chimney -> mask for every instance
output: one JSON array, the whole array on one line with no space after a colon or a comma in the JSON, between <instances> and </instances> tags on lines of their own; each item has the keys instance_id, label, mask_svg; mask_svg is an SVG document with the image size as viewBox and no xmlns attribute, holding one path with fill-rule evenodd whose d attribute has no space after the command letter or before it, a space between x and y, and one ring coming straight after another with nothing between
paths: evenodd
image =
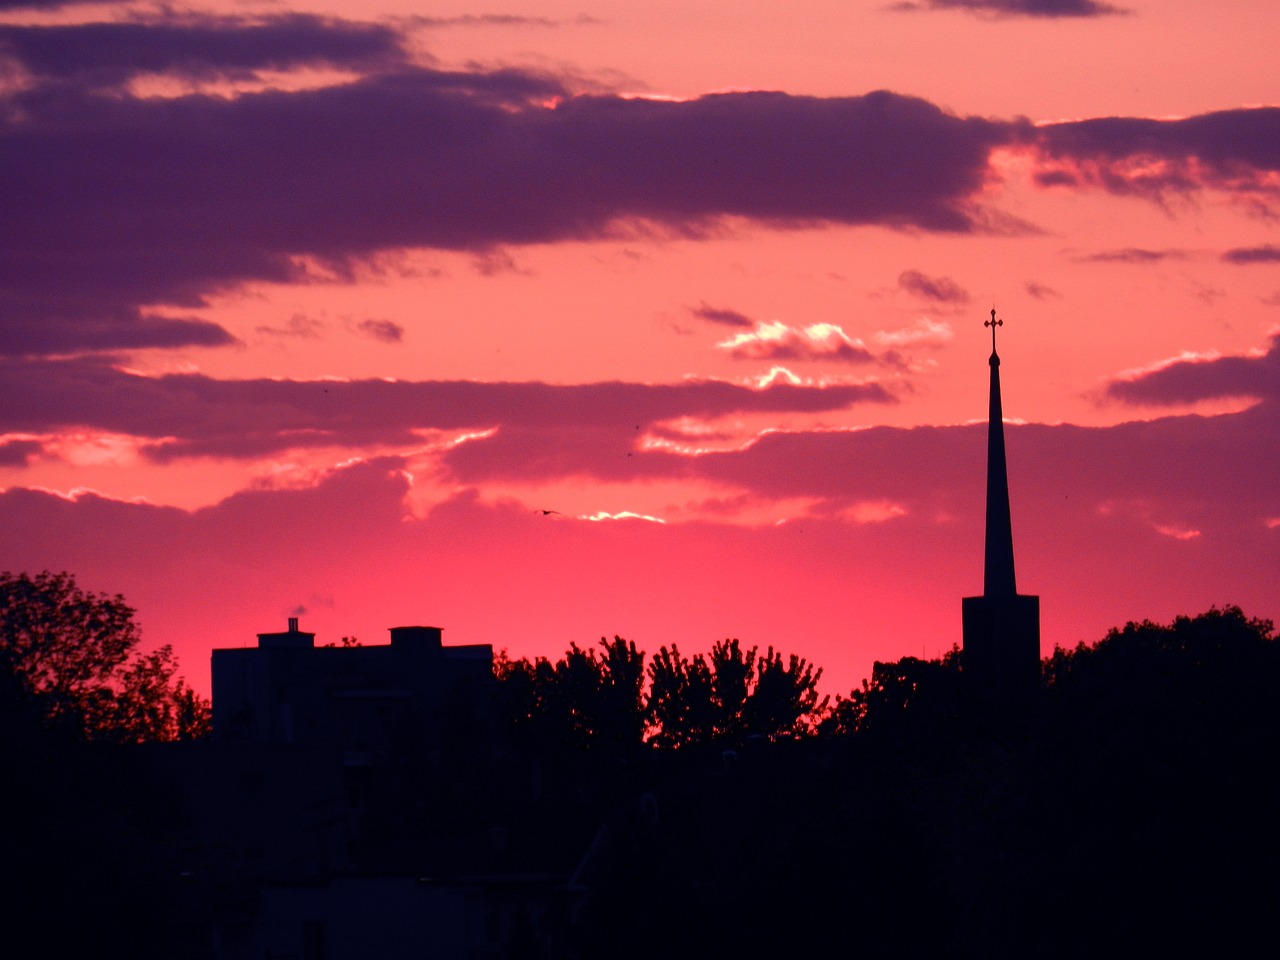
<instances>
[{"instance_id":1,"label":"chimney","mask_svg":"<svg viewBox=\"0 0 1280 960\"><path fill-rule=\"evenodd\" d=\"M310 648L314 646L314 633L303 632L299 630L299 619L295 617L288 617L288 631L258 634L258 646L265 648Z\"/></svg>"}]
</instances>

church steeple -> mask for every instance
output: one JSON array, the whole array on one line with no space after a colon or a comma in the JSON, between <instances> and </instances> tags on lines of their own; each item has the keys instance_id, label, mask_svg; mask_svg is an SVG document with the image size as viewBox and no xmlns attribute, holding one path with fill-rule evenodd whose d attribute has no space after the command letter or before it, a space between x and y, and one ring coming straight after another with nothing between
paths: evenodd
<instances>
[{"instance_id":1,"label":"church steeple","mask_svg":"<svg viewBox=\"0 0 1280 960\"><path fill-rule=\"evenodd\" d=\"M990 373L984 577L984 595L988 597L1008 597L1016 595L1016 589L1011 522L999 373L1000 360L996 350L995 328L1004 322L996 319L996 311L992 308L990 320L983 323L992 330L992 352L989 359Z\"/></svg>"},{"instance_id":2,"label":"church steeple","mask_svg":"<svg viewBox=\"0 0 1280 960\"><path fill-rule=\"evenodd\" d=\"M1039 597L1017 594L1015 576L1008 481L999 372L1000 362L995 343L996 327L1004 325L992 309L990 320L983 323L992 331L992 350L989 360L990 376L983 595L963 598L963 670L968 714L973 728L998 737L1021 729L1039 684Z\"/></svg>"}]
</instances>

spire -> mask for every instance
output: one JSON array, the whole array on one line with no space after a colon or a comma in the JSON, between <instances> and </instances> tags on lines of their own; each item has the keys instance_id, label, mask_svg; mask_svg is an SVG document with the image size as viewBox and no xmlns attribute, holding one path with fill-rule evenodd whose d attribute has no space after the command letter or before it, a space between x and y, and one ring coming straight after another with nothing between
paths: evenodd
<instances>
[{"instance_id":1,"label":"spire","mask_svg":"<svg viewBox=\"0 0 1280 960\"><path fill-rule=\"evenodd\" d=\"M1000 363L995 344L996 326L1003 326L1003 320L997 320L994 307L991 312L991 320L983 322L992 329L992 352L989 359L990 381L984 580L984 597L1010 597L1016 595L1013 548L999 376Z\"/></svg>"},{"instance_id":2,"label":"spire","mask_svg":"<svg viewBox=\"0 0 1280 960\"><path fill-rule=\"evenodd\" d=\"M999 373L1000 361L995 346L996 328L1003 325L993 310L985 326L991 327L990 385L984 579L984 595L962 599L965 710L974 731L987 737L1017 736L1024 728L1040 682L1040 653L1039 596L1019 595L1016 590Z\"/></svg>"}]
</instances>

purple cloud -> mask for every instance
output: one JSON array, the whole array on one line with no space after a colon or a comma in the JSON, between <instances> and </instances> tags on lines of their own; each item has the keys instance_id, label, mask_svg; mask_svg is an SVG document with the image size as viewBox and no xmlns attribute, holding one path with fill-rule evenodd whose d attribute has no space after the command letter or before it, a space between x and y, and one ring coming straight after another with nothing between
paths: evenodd
<instances>
[{"instance_id":1,"label":"purple cloud","mask_svg":"<svg viewBox=\"0 0 1280 960\"><path fill-rule=\"evenodd\" d=\"M92 4L119 3L119 0L0 0L0 11L37 10L55 10L63 7L81 3Z\"/></svg>"},{"instance_id":2,"label":"purple cloud","mask_svg":"<svg viewBox=\"0 0 1280 960\"><path fill-rule=\"evenodd\" d=\"M1021 16L1043 18L1084 18L1127 14L1127 9L1094 0L917 0L907 0L894 6L900 10L939 9L958 9L980 14L1001 17Z\"/></svg>"},{"instance_id":3,"label":"purple cloud","mask_svg":"<svg viewBox=\"0 0 1280 960\"><path fill-rule=\"evenodd\" d=\"M1039 300L1048 299L1057 299L1062 296L1057 290L1045 284L1034 281L1029 281L1023 285L1025 290L1031 297Z\"/></svg>"},{"instance_id":4,"label":"purple cloud","mask_svg":"<svg viewBox=\"0 0 1280 960\"><path fill-rule=\"evenodd\" d=\"M966 303L970 300L968 292L955 281L947 277L930 277L916 270L908 270L899 275L898 285L905 290L920 297L942 303Z\"/></svg>"},{"instance_id":5,"label":"purple cloud","mask_svg":"<svg viewBox=\"0 0 1280 960\"><path fill-rule=\"evenodd\" d=\"M1176 120L1109 117L1053 124L1036 128L1033 140L1045 166L1036 176L1041 184L1096 185L1115 193L1155 196L1165 193L1210 188L1272 196L1274 174L1280 170L1280 108L1265 107L1219 111Z\"/></svg>"},{"instance_id":6,"label":"purple cloud","mask_svg":"<svg viewBox=\"0 0 1280 960\"><path fill-rule=\"evenodd\" d=\"M1126 248L1114 250L1102 251L1078 258L1080 262L1120 263L1137 264L1157 263L1169 260L1181 260L1186 258L1186 253L1178 250L1151 250L1139 248Z\"/></svg>"},{"instance_id":7,"label":"purple cloud","mask_svg":"<svg viewBox=\"0 0 1280 960\"><path fill-rule=\"evenodd\" d=\"M1147 371L1122 379L1113 380L1106 386L1106 395L1126 403L1168 405L1192 403L1203 400L1237 397L1250 397L1273 402L1280 398L1280 335L1274 335L1268 350L1261 355L1181 359L1161 364Z\"/></svg>"},{"instance_id":8,"label":"purple cloud","mask_svg":"<svg viewBox=\"0 0 1280 960\"><path fill-rule=\"evenodd\" d=\"M268 325L255 326L255 332L268 336L279 338L321 339L323 335L324 324L319 320L300 314L294 314L284 326L279 327Z\"/></svg>"},{"instance_id":9,"label":"purple cloud","mask_svg":"<svg viewBox=\"0 0 1280 960\"><path fill-rule=\"evenodd\" d=\"M31 458L41 452L42 446L39 441L29 440L10 440L0 444L0 466L25 466Z\"/></svg>"},{"instance_id":10,"label":"purple cloud","mask_svg":"<svg viewBox=\"0 0 1280 960\"><path fill-rule=\"evenodd\" d=\"M363 335L376 340L387 343L397 343L402 341L405 332L402 326L392 321L384 319L365 319L356 324L356 330Z\"/></svg>"},{"instance_id":11,"label":"purple cloud","mask_svg":"<svg viewBox=\"0 0 1280 960\"><path fill-rule=\"evenodd\" d=\"M604 481L673 480L709 482L769 500L811 498L835 509L861 502L899 503L909 514L947 515L966 508L961 501L980 503L985 451L984 425L952 427L878 428L851 431L771 432L740 448L689 455L658 448L626 455L624 447L589 433L557 434L551 431L503 430L487 440L455 446L445 457L445 465L461 483L544 481L565 477L587 477ZM1256 407L1242 413L1212 417L1182 416L1093 428L1064 425L1006 425L1011 481L1019 497L1060 508L1068 500L1092 511L1113 504L1132 504L1192 527L1216 523L1259 523L1280 515L1280 505L1270 474L1257 464L1280 462L1280 434L1271 411Z\"/></svg>"},{"instance_id":12,"label":"purple cloud","mask_svg":"<svg viewBox=\"0 0 1280 960\"><path fill-rule=\"evenodd\" d=\"M739 311L722 308L714 308L703 302L698 307L690 308L690 312L697 318L721 325L738 328L752 328L755 324L753 320Z\"/></svg>"},{"instance_id":13,"label":"purple cloud","mask_svg":"<svg viewBox=\"0 0 1280 960\"><path fill-rule=\"evenodd\" d=\"M115 86L137 76L147 74L176 74L188 78L251 77L261 70L279 70L306 65L325 65L365 69L390 67L406 60L400 35L390 27L328 19L306 14L286 14L255 21L192 15L175 21L157 20L87 23L59 26L28 26L0 25L0 50L36 79L72 80L86 87Z\"/></svg>"},{"instance_id":14,"label":"purple cloud","mask_svg":"<svg viewBox=\"0 0 1280 960\"><path fill-rule=\"evenodd\" d=\"M760 92L713 95L681 102L574 95L554 77L514 70L449 72L405 63L400 37L390 29L297 15L255 21L202 19L62 27L6 27L8 56L37 82L4 95L0 134L0 202L6 211L4 244L0 249L0 303L9 355L230 343L226 330L180 316L219 292L253 281L282 283L350 276L355 263L381 251L408 248L467 250L487 258L504 246L619 235L639 224L697 237L722 217L741 217L781 227L810 223L862 224L961 233L986 229L981 204L991 150L1012 143L1033 144L1043 160L1041 178L1131 192L1208 187L1265 192L1280 163L1280 110L1239 110L1170 121L1112 118L1042 127L949 114L928 102L887 92L835 99ZM363 74L353 81L319 89L143 99L108 85L146 71L220 77L312 63L334 64ZM323 264L320 279L307 274L308 262Z\"/></svg>"},{"instance_id":15,"label":"purple cloud","mask_svg":"<svg viewBox=\"0 0 1280 960\"><path fill-rule=\"evenodd\" d=\"M1245 265L1280 262L1280 247L1272 244L1266 244L1257 247L1235 248L1223 253L1221 259L1226 262L1241 265Z\"/></svg>"},{"instance_id":16,"label":"purple cloud","mask_svg":"<svg viewBox=\"0 0 1280 960\"><path fill-rule=\"evenodd\" d=\"M892 403L893 397L879 384L808 387L781 383L759 390L718 381L691 381L670 385L607 383L567 386L527 383L248 380L223 381L192 374L143 377L121 371L101 360L0 362L0 432L44 433L77 426L153 440L143 451L159 461L189 456L255 457L290 448L325 446L421 446L420 429L489 428L612 438L607 443L629 450L638 428L682 416L705 418L740 412L840 410L854 403Z\"/></svg>"},{"instance_id":17,"label":"purple cloud","mask_svg":"<svg viewBox=\"0 0 1280 960\"><path fill-rule=\"evenodd\" d=\"M121 307L95 315L81 316L79 312L92 310L88 304L78 304L67 313L58 313L58 306L66 303L54 293L43 315L37 312L29 297L10 297L0 290L0 306L10 308L4 335L0 340L0 357L53 356L84 351L106 351L138 348L217 347L235 344L237 339L219 325L208 321L169 317L128 307Z\"/></svg>"},{"instance_id":18,"label":"purple cloud","mask_svg":"<svg viewBox=\"0 0 1280 960\"><path fill-rule=\"evenodd\" d=\"M444 26L494 26L505 27L514 26L559 27L568 24L584 25L602 22L582 14L570 20L559 20L551 18L505 14L483 14L477 15L467 14L447 17L438 17L417 15L413 19L414 23L429 27Z\"/></svg>"},{"instance_id":19,"label":"purple cloud","mask_svg":"<svg viewBox=\"0 0 1280 960\"><path fill-rule=\"evenodd\" d=\"M138 99L118 90L108 97L73 82L81 69L68 38L87 44L88 34L30 33L12 55L61 78L9 94L0 132L0 199L6 210L6 242L0 250L0 304L22 352L228 342L217 328L173 328L156 306L200 307L211 294L247 281L307 281L305 257L340 275L355 261L382 250L417 247L488 252L499 246L605 236L639 220L695 236L720 216L741 216L772 223L835 222L962 232L976 229L975 209L990 149L1012 137L1010 125L950 115L924 101L888 93L825 99L773 93L723 94L681 103L602 96L572 96L554 79L516 71L460 73L403 65L341 85L296 91ZM232 39L216 50L206 24L189 31L165 25L150 65L250 69L271 61L251 27L229 27ZM395 57L394 37L304 17L291 23L305 35L281 59ZM95 70L130 69L129 44L85 56Z\"/></svg>"}]
</instances>

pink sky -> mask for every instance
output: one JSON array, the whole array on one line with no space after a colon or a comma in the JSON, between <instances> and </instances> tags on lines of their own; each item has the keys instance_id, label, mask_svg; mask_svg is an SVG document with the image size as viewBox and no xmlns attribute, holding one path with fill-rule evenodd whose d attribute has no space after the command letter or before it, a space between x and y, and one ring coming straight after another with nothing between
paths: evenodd
<instances>
[{"instance_id":1,"label":"pink sky","mask_svg":"<svg viewBox=\"0 0 1280 960\"><path fill-rule=\"evenodd\" d=\"M960 597L980 592L989 309L1005 319L1000 342L1019 589L1042 596L1044 649L1099 639L1110 626L1238 602L1251 616L1279 615L1280 435L1280 116L1272 56L1280 9L1274 2L1105 4L1088 0L922 0L916 3L459 3L55 4L0 0L4 237L0 255L0 569L70 569L87 589L126 595L150 644L173 643L196 686L207 687L209 649L244 644L295 615L321 640L384 641L390 625L439 624L447 640L552 656L605 635L696 652L727 636L804 655L825 668L824 690L847 693L880 659L939 654L960 640Z\"/></svg>"}]
</instances>

